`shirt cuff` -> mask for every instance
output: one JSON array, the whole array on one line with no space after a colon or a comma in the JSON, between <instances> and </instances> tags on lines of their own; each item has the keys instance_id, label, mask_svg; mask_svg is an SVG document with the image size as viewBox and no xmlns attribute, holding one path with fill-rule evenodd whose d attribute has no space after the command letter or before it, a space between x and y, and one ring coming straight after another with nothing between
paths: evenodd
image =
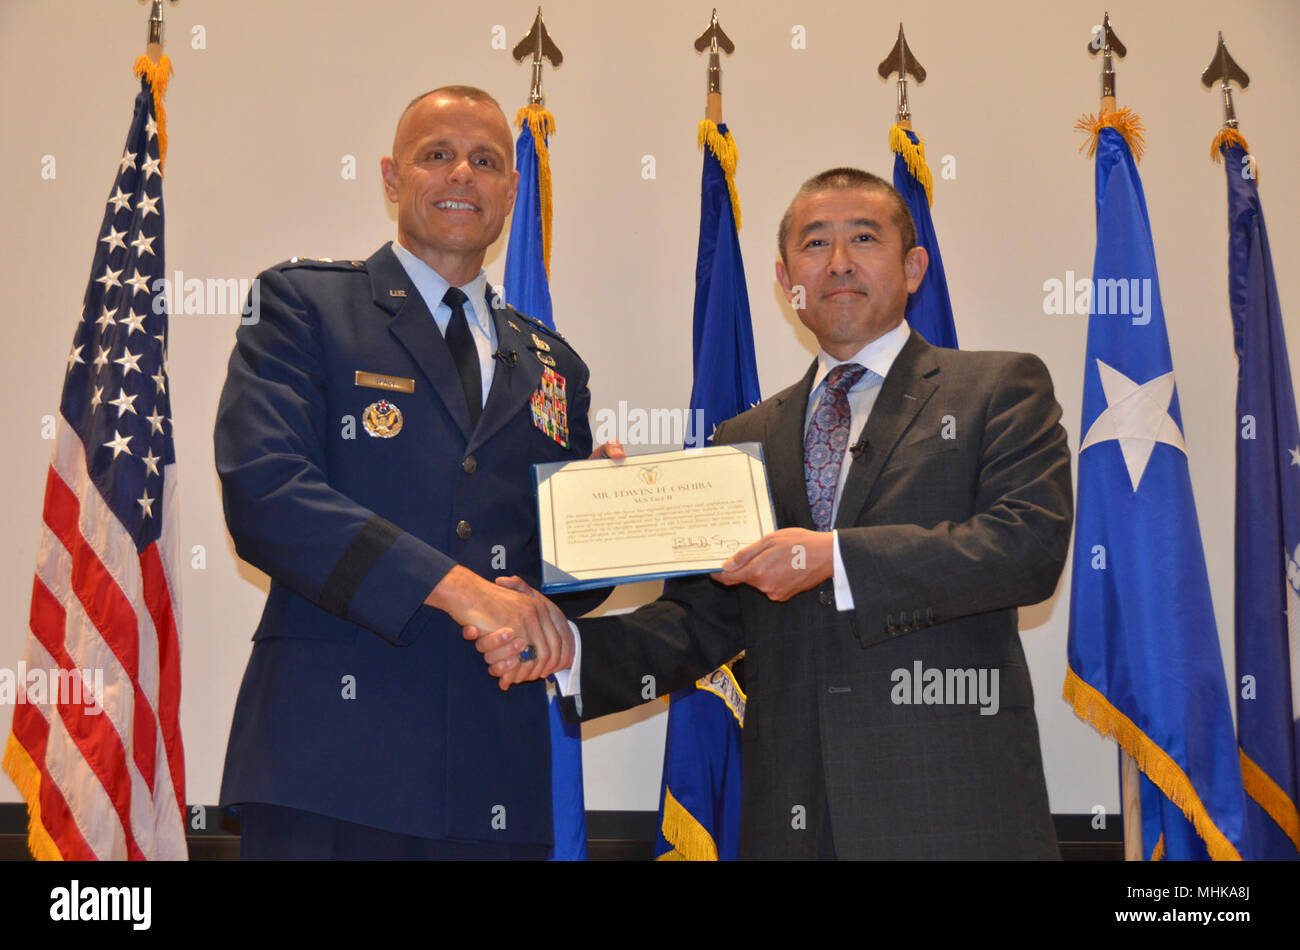
<instances>
[{"instance_id":1,"label":"shirt cuff","mask_svg":"<svg viewBox=\"0 0 1300 950\"><path fill-rule=\"evenodd\" d=\"M841 554L838 535L838 531L833 531L833 582L836 606L837 610L842 612L854 609L854 602L851 588L847 576Z\"/></svg>"},{"instance_id":2,"label":"shirt cuff","mask_svg":"<svg viewBox=\"0 0 1300 950\"><path fill-rule=\"evenodd\" d=\"M574 658L572 664L568 669L556 671L554 675L561 696L568 697L578 695L580 690L581 639L577 625L570 619L568 623L574 637Z\"/></svg>"}]
</instances>

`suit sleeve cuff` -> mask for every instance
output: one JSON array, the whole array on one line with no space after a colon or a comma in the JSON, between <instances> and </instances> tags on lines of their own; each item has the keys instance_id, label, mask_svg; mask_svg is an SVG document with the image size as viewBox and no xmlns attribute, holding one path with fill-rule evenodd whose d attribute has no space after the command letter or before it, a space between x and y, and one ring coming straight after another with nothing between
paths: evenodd
<instances>
[{"instance_id":1,"label":"suit sleeve cuff","mask_svg":"<svg viewBox=\"0 0 1300 950\"><path fill-rule=\"evenodd\" d=\"M574 658L572 664L568 669L556 671L554 675L561 696L568 697L580 695L581 637L576 623L569 619L568 623L574 637Z\"/></svg>"},{"instance_id":2,"label":"suit sleeve cuff","mask_svg":"<svg viewBox=\"0 0 1300 950\"><path fill-rule=\"evenodd\" d=\"M388 546L371 561L345 602L346 618L366 627L390 642L404 645L410 643L428 628L438 612L424 604L424 600L456 562L411 534L398 530Z\"/></svg>"},{"instance_id":3,"label":"suit sleeve cuff","mask_svg":"<svg viewBox=\"0 0 1300 950\"><path fill-rule=\"evenodd\" d=\"M838 531L833 531L833 581L836 606L838 611L848 611L854 609L854 601L841 553Z\"/></svg>"}]
</instances>

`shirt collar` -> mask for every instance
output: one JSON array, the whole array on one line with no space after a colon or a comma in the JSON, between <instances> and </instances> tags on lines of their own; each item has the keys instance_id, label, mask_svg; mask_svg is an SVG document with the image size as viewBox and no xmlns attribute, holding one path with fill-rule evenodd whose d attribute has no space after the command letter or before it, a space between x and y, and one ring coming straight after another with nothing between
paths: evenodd
<instances>
[{"instance_id":1,"label":"shirt collar","mask_svg":"<svg viewBox=\"0 0 1300 950\"><path fill-rule=\"evenodd\" d=\"M885 377L910 335L910 326L904 319L896 327L870 342L846 360L838 360L819 347L817 358L817 369L813 379L812 394L816 393L831 370L842 363L856 363L870 370L875 376L863 375L850 391L873 385Z\"/></svg>"},{"instance_id":2,"label":"shirt collar","mask_svg":"<svg viewBox=\"0 0 1300 950\"><path fill-rule=\"evenodd\" d=\"M397 241L393 241L391 245L394 253L420 294L439 327L444 333L451 314L450 307L441 301L451 285L442 275ZM489 340L494 336L486 299L486 271L481 269L470 282L459 286L470 302L472 312L467 314Z\"/></svg>"}]
</instances>

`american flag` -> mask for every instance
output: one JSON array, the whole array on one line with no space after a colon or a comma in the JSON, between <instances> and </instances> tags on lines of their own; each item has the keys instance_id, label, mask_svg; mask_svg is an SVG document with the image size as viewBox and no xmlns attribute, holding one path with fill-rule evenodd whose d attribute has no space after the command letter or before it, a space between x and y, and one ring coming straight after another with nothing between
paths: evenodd
<instances>
[{"instance_id":1,"label":"american flag","mask_svg":"<svg viewBox=\"0 0 1300 950\"><path fill-rule=\"evenodd\" d=\"M81 314L69 354L46 489L30 616L30 631L4 766L27 800L30 850L40 859L185 859L184 766L179 721L180 649L176 527L176 470L165 358L168 328L166 301L154 283L164 274L161 142L151 79L164 85L171 66L164 57L161 68L137 63L142 87L98 238Z\"/></svg>"}]
</instances>

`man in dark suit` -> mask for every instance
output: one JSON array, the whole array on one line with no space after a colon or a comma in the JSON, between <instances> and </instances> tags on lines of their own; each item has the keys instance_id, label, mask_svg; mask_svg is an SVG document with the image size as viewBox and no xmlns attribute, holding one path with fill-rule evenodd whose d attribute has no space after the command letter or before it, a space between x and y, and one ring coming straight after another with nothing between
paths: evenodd
<instances>
[{"instance_id":1,"label":"man in dark suit","mask_svg":"<svg viewBox=\"0 0 1300 950\"><path fill-rule=\"evenodd\" d=\"M223 777L222 804L242 805L241 855L252 858L407 858L544 857L552 837L546 676L571 659L563 613L485 579L508 572L537 581L538 545L529 467L534 463L589 456L587 366L558 335L495 299L481 265L513 204L517 183L510 129L497 103L481 90L453 85L414 100L399 120L392 155L381 162L387 196L397 204L398 240L363 261L290 261L261 274L258 319L240 327L216 421L215 446L228 527L240 556L271 576L270 591L237 702ZM516 696L502 696L459 629L477 622L520 624L527 629L525 667L538 677ZM569 606L574 614L595 605L589 598Z\"/></svg>"},{"instance_id":2,"label":"man in dark suit","mask_svg":"<svg viewBox=\"0 0 1300 950\"><path fill-rule=\"evenodd\" d=\"M1050 597L1064 565L1072 518L1069 452L1049 374L1039 358L1026 354L954 351L930 346L903 321L906 297L918 287L928 263L903 200L883 179L852 169L833 169L804 183L780 225L777 278L821 349L800 382L718 427L714 443L761 441L780 529L737 553L718 575L670 581L661 599L630 614L581 622L577 662L566 690L578 692L584 719L639 704L646 675L661 694L684 687L744 649L748 697L744 729L742 858L1057 858L1029 680L1015 609ZM467 628L503 689L532 675L515 657L523 641L509 629L486 634Z\"/></svg>"}]
</instances>

